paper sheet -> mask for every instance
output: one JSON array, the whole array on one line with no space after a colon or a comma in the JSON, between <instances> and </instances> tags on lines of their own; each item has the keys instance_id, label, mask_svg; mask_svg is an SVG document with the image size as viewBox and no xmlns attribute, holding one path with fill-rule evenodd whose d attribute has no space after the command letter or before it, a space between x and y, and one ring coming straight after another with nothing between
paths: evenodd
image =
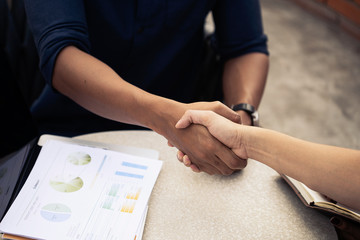
<instances>
[{"instance_id":1,"label":"paper sheet","mask_svg":"<svg viewBox=\"0 0 360 240\"><path fill-rule=\"evenodd\" d=\"M33 169L20 193L1 223L0 228L1 232L42 239L134 239L145 210L150 195L162 165L161 161L134 156L97 148L76 145L54 140L48 140L44 146Z\"/></svg>"}]
</instances>

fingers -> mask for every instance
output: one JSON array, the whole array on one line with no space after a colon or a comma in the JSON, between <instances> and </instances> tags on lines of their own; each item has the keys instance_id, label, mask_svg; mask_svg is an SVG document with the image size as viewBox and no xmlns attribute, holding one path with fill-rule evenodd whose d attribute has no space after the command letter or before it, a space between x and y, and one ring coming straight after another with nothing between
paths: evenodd
<instances>
[{"instance_id":1,"label":"fingers","mask_svg":"<svg viewBox=\"0 0 360 240\"><path fill-rule=\"evenodd\" d=\"M201 171L200 170L196 165L192 164L191 163L190 168L191 168L193 172L200 173Z\"/></svg>"},{"instance_id":2,"label":"fingers","mask_svg":"<svg viewBox=\"0 0 360 240\"><path fill-rule=\"evenodd\" d=\"M186 141L190 144L190 139L194 139L192 141L193 147L197 145L202 146L202 147L195 148L193 152L187 150L178 155L178 159L186 166L192 166L193 171L203 171L212 174L219 174L228 175L234 172L235 169L242 169L246 166L247 161L238 157L230 148L220 141L224 138L231 142L232 134L223 137L221 136L225 126L228 130L226 132L233 133L233 127L222 123L224 120L232 124L230 121L211 111L188 110L178 122L176 125L177 128L186 128L192 124L200 124L198 125L193 125L187 129L192 129L196 126L196 130L200 128L203 130L201 134L199 132L189 135ZM211 127L215 122L219 122L212 127ZM204 125L202 129L199 125ZM215 134L218 132L221 134ZM214 136L210 135L214 133ZM192 138L196 137L196 139Z\"/></svg>"},{"instance_id":3,"label":"fingers","mask_svg":"<svg viewBox=\"0 0 360 240\"><path fill-rule=\"evenodd\" d=\"M190 167L194 172L200 172L200 170L196 165L192 163L189 157L180 151L178 151L177 156L178 160L183 163L186 167ZM247 159L238 158L236 161L230 161L229 165L232 165L228 167L232 168L230 169L239 170L245 168L247 165ZM232 158L236 158L236 153L235 156L232 154L231 153L230 159Z\"/></svg>"},{"instance_id":4,"label":"fingers","mask_svg":"<svg viewBox=\"0 0 360 240\"><path fill-rule=\"evenodd\" d=\"M230 108L225 105L222 103L218 101L217 101L215 102L214 103L215 107L214 107L213 111L218 114L228 119L233 122L237 123L241 123L241 119L238 113L237 113Z\"/></svg>"},{"instance_id":5,"label":"fingers","mask_svg":"<svg viewBox=\"0 0 360 240\"><path fill-rule=\"evenodd\" d=\"M183 153L182 151L178 151L177 156L178 160L184 164L185 166L189 167L191 164L191 162L188 156Z\"/></svg>"},{"instance_id":6,"label":"fingers","mask_svg":"<svg viewBox=\"0 0 360 240\"><path fill-rule=\"evenodd\" d=\"M218 174L229 175L235 171L228 166L233 166L237 169L241 169L246 166L246 161L239 158L233 152L222 140L223 137L225 140L232 139L234 134L222 136L215 133L223 131L223 126L226 125L228 130L227 132L232 132L234 122L240 122L240 116L222 103L218 102L208 103L204 102L193 103L188 105L189 108L176 124L175 128L185 130L181 130L170 131L169 138L172 144L182 152L178 154L178 159L186 166L190 167L195 172L203 171L209 174ZM203 109L203 111L188 110L190 109ZM230 124L222 124L224 121Z\"/></svg>"},{"instance_id":7,"label":"fingers","mask_svg":"<svg viewBox=\"0 0 360 240\"><path fill-rule=\"evenodd\" d=\"M178 160L183 163L186 167L190 167L192 170L193 171L199 173L200 171L200 170L194 163L193 165L189 157L180 151L178 151L177 156Z\"/></svg>"},{"instance_id":8,"label":"fingers","mask_svg":"<svg viewBox=\"0 0 360 240\"><path fill-rule=\"evenodd\" d=\"M193 123L194 123L193 119L193 115L192 110L187 110L183 116L181 118L176 124L175 127L178 128L185 128L192 124Z\"/></svg>"},{"instance_id":9,"label":"fingers","mask_svg":"<svg viewBox=\"0 0 360 240\"><path fill-rule=\"evenodd\" d=\"M248 113L247 113L243 111L239 111L238 114L239 114L241 121L240 119L241 124L247 125L250 126L252 125L252 120Z\"/></svg>"},{"instance_id":10,"label":"fingers","mask_svg":"<svg viewBox=\"0 0 360 240\"><path fill-rule=\"evenodd\" d=\"M220 159L232 170L239 170L245 168L247 165L247 159L243 159L241 158L232 151L226 151L222 149L218 151L217 150L217 155L219 159ZM225 146L223 147L227 149L227 147Z\"/></svg>"},{"instance_id":11,"label":"fingers","mask_svg":"<svg viewBox=\"0 0 360 240\"><path fill-rule=\"evenodd\" d=\"M167 145L170 147L174 147L174 145L169 141L168 140Z\"/></svg>"},{"instance_id":12,"label":"fingers","mask_svg":"<svg viewBox=\"0 0 360 240\"><path fill-rule=\"evenodd\" d=\"M183 159L184 155L182 151L178 151L177 154L177 159L181 162L183 162Z\"/></svg>"},{"instance_id":13,"label":"fingers","mask_svg":"<svg viewBox=\"0 0 360 240\"><path fill-rule=\"evenodd\" d=\"M210 123L212 119L216 117L216 116L215 112L208 110L187 110L185 113L177 123L175 126L177 128L185 128L189 126L191 124L199 124L203 125L207 127ZM241 117L235 112L228 108L220 108L216 113L234 122L239 123L241 122Z\"/></svg>"}]
</instances>

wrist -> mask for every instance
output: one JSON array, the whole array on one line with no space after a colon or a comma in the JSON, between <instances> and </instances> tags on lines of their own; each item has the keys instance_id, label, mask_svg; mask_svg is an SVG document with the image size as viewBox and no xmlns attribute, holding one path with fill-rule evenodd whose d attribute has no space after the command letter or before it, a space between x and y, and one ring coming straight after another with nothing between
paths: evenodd
<instances>
[{"instance_id":1,"label":"wrist","mask_svg":"<svg viewBox=\"0 0 360 240\"><path fill-rule=\"evenodd\" d=\"M242 110L238 110L240 111L236 111L238 115L239 115L241 120L240 121L241 124L249 126L252 126L253 124L251 115L250 115L246 112Z\"/></svg>"},{"instance_id":2,"label":"wrist","mask_svg":"<svg viewBox=\"0 0 360 240\"><path fill-rule=\"evenodd\" d=\"M261 133L257 132L262 129L260 128L254 128L249 126L245 126L244 128L243 135L243 143L247 153L248 157L249 158L258 160L257 159L259 150L261 153L261 143L258 141L261 141Z\"/></svg>"},{"instance_id":3,"label":"wrist","mask_svg":"<svg viewBox=\"0 0 360 240\"><path fill-rule=\"evenodd\" d=\"M255 107L252 105L248 103L238 103L240 104L235 104L231 106L231 109L239 113L241 117L242 121L243 124L255 126L259 126L259 115Z\"/></svg>"},{"instance_id":4,"label":"wrist","mask_svg":"<svg viewBox=\"0 0 360 240\"><path fill-rule=\"evenodd\" d=\"M246 147L249 157L250 158L265 164L269 166L274 166L278 160L279 154L278 156L278 151L282 146L284 144L279 143L276 137L279 134L269 129L261 128L248 127L246 136Z\"/></svg>"},{"instance_id":5,"label":"wrist","mask_svg":"<svg viewBox=\"0 0 360 240\"><path fill-rule=\"evenodd\" d=\"M170 128L175 128L175 125L177 122L185 112L186 110L185 104L169 99L160 97L155 101L153 101L149 107L151 110L150 118L148 120L148 127L154 131L164 136L168 136Z\"/></svg>"}]
</instances>

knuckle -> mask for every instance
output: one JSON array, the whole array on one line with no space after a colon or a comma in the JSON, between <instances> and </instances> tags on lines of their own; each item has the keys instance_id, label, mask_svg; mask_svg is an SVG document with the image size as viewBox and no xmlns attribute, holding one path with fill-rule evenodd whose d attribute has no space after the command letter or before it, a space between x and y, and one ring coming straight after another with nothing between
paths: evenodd
<instances>
[{"instance_id":1,"label":"knuckle","mask_svg":"<svg viewBox=\"0 0 360 240\"><path fill-rule=\"evenodd\" d=\"M237 169L242 168L244 167L240 167L244 164L241 162L243 162L242 160L234 158L232 158L228 163L229 168L233 169Z\"/></svg>"},{"instance_id":2,"label":"knuckle","mask_svg":"<svg viewBox=\"0 0 360 240\"><path fill-rule=\"evenodd\" d=\"M212 167L208 165L204 166L206 165L200 165L202 166L198 166L200 171L203 172L204 172L210 175L213 175L218 173L217 169Z\"/></svg>"},{"instance_id":3,"label":"knuckle","mask_svg":"<svg viewBox=\"0 0 360 240\"><path fill-rule=\"evenodd\" d=\"M204 142L204 145L205 149L206 149L211 153L217 152L219 147L219 145L217 145L215 141L211 138L208 138L207 141Z\"/></svg>"},{"instance_id":4,"label":"knuckle","mask_svg":"<svg viewBox=\"0 0 360 240\"><path fill-rule=\"evenodd\" d=\"M203 161L207 159L207 154L206 153L202 151L203 152L200 152L198 153L196 159L197 157L198 161Z\"/></svg>"},{"instance_id":5,"label":"knuckle","mask_svg":"<svg viewBox=\"0 0 360 240\"><path fill-rule=\"evenodd\" d=\"M247 166L248 160L246 159L241 159L243 164L242 167L243 168L245 168Z\"/></svg>"},{"instance_id":6,"label":"knuckle","mask_svg":"<svg viewBox=\"0 0 360 240\"><path fill-rule=\"evenodd\" d=\"M238 158L240 159L234 159L230 162L233 162L229 164L232 166L228 166L232 169L242 169L246 167L247 165L247 159L242 159Z\"/></svg>"},{"instance_id":7,"label":"knuckle","mask_svg":"<svg viewBox=\"0 0 360 240\"><path fill-rule=\"evenodd\" d=\"M234 170L228 168L227 170L226 168L225 172L224 170L222 174L226 176L228 176L234 173Z\"/></svg>"},{"instance_id":8,"label":"knuckle","mask_svg":"<svg viewBox=\"0 0 360 240\"><path fill-rule=\"evenodd\" d=\"M222 165L220 161L218 160L214 160L214 162L213 162L215 167L218 167Z\"/></svg>"}]
</instances>

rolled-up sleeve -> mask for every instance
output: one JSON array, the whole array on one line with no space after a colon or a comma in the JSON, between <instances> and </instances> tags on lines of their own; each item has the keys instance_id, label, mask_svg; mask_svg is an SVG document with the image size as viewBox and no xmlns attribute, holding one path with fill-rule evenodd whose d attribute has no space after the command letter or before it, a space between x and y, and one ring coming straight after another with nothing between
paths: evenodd
<instances>
[{"instance_id":1,"label":"rolled-up sleeve","mask_svg":"<svg viewBox=\"0 0 360 240\"><path fill-rule=\"evenodd\" d=\"M38 51L40 59L39 67L46 81L51 85L53 71L57 55L65 46L73 45L87 52L90 52L90 46L84 9L83 0L25 0L26 13L28 18L29 25L33 33L34 38Z\"/></svg>"},{"instance_id":2,"label":"rolled-up sleeve","mask_svg":"<svg viewBox=\"0 0 360 240\"><path fill-rule=\"evenodd\" d=\"M214 20L216 28L215 32L216 40L216 47L222 59L225 60L253 52L260 52L268 55L269 53L267 47L267 37L264 33L263 29L260 5L259 0L240 0L236 1L230 0L222 0L217 2L213 11Z\"/></svg>"}]
</instances>

